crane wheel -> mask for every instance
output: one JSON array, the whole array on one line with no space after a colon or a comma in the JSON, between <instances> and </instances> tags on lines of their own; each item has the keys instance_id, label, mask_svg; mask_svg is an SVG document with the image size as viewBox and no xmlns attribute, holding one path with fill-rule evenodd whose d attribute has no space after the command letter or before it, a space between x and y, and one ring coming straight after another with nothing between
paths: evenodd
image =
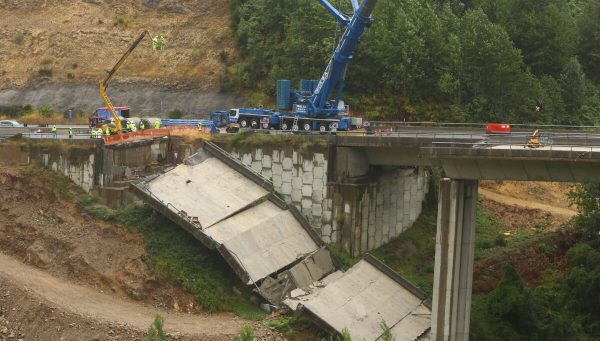
<instances>
[{"instance_id":1,"label":"crane wheel","mask_svg":"<svg viewBox=\"0 0 600 341\"><path fill-rule=\"evenodd\" d=\"M327 125L323 123L319 124L319 131L322 132L326 132L327 130Z\"/></svg>"},{"instance_id":2,"label":"crane wheel","mask_svg":"<svg viewBox=\"0 0 600 341\"><path fill-rule=\"evenodd\" d=\"M302 126L304 131L309 131L311 130L311 126L309 122L304 122Z\"/></svg>"},{"instance_id":3,"label":"crane wheel","mask_svg":"<svg viewBox=\"0 0 600 341\"><path fill-rule=\"evenodd\" d=\"M239 124L241 128L248 128L249 124L247 119L245 118L243 118L239 120Z\"/></svg>"},{"instance_id":4,"label":"crane wheel","mask_svg":"<svg viewBox=\"0 0 600 341\"><path fill-rule=\"evenodd\" d=\"M250 124L251 126L251 128L255 129L259 128L259 124L257 120L256 119L252 119Z\"/></svg>"}]
</instances>

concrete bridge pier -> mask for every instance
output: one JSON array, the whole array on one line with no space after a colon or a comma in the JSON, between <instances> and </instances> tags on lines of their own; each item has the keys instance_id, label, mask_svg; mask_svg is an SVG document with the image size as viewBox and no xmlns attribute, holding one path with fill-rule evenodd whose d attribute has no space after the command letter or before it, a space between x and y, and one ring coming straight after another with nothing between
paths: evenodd
<instances>
[{"instance_id":1,"label":"concrete bridge pier","mask_svg":"<svg viewBox=\"0 0 600 341\"><path fill-rule=\"evenodd\" d=\"M475 236L475 225L478 189L478 180L458 180L445 178L440 180L436 244L435 267L431 332L431 340L441 341L468 340L471 302Z\"/></svg>"}]
</instances>

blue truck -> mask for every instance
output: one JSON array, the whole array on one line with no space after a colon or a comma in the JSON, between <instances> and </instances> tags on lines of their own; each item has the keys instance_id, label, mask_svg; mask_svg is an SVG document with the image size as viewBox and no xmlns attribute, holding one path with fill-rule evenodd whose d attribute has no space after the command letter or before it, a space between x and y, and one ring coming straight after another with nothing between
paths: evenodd
<instances>
[{"instance_id":1,"label":"blue truck","mask_svg":"<svg viewBox=\"0 0 600 341\"><path fill-rule=\"evenodd\" d=\"M363 123L361 118L349 116L347 107L341 99L343 89L346 70L361 36L365 30L372 22L371 15L377 0L363 0L359 5L357 0L351 0L353 11L351 16L341 12L326 0L318 0L340 25L345 26L345 30L320 80L301 80L300 90L292 91L290 80L278 80L277 85L277 110L261 108L238 108L229 110L229 120L239 124L241 128L319 131L351 130L362 127Z\"/></svg>"}]
</instances>

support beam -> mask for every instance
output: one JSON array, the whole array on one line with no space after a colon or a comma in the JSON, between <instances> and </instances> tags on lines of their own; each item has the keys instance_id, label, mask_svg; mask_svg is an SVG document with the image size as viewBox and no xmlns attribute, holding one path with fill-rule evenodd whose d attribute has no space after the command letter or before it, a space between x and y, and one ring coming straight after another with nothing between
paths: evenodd
<instances>
[{"instance_id":1,"label":"support beam","mask_svg":"<svg viewBox=\"0 0 600 341\"><path fill-rule=\"evenodd\" d=\"M469 331L475 235L475 219L477 203L478 180L457 180L445 178L440 180L437 228L432 319L431 340L442 341L469 340Z\"/></svg>"}]
</instances>

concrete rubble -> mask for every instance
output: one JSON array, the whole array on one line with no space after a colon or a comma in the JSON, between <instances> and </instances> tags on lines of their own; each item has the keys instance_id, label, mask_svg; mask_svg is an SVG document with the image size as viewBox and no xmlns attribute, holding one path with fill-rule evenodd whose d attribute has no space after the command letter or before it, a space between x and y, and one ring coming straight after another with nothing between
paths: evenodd
<instances>
[{"instance_id":1,"label":"concrete rubble","mask_svg":"<svg viewBox=\"0 0 600 341\"><path fill-rule=\"evenodd\" d=\"M424 294L373 258L369 256L346 272L340 271L340 264L330 253L324 243L299 211L288 205L273 193L273 184L213 144L207 142L203 149L182 164L160 175L132 184L131 190L148 204L183 228L211 249L217 249L240 278L246 283L254 286L256 291L274 306L286 306L299 313L305 312L311 315L332 333L340 333L346 327L356 339L375 340L382 334L381 321L385 321L397 340L414 340L429 330L431 309L427 304Z\"/></svg>"}]
</instances>

